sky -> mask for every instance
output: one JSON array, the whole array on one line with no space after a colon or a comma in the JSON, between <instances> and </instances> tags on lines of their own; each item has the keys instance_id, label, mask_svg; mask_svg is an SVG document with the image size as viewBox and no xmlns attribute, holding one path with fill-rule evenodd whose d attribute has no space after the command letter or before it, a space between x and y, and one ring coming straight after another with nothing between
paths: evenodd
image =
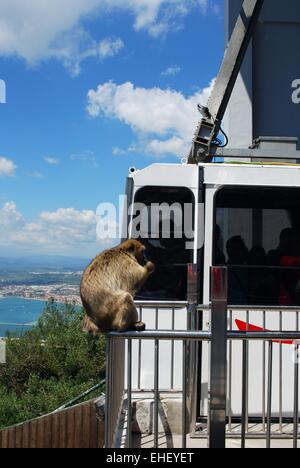
<instances>
[{"instance_id":1,"label":"sky","mask_svg":"<svg viewBox=\"0 0 300 468\"><path fill-rule=\"evenodd\" d=\"M0 104L0 256L20 256L38 254L91 257L105 247L104 243L96 239L97 205L103 202L118 203L119 195L124 192L125 180L131 165L140 169L156 162L177 162L187 155L199 117L196 104L206 102L214 79L218 72L224 52L224 23L223 0L63 0L0 0L0 80L6 84L6 104Z\"/></svg>"}]
</instances>

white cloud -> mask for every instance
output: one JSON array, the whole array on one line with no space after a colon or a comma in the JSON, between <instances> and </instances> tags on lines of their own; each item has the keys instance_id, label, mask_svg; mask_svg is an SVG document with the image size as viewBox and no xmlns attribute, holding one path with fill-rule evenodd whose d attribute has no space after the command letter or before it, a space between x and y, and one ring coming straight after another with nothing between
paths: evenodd
<instances>
[{"instance_id":1,"label":"white cloud","mask_svg":"<svg viewBox=\"0 0 300 468\"><path fill-rule=\"evenodd\" d=\"M44 177L45 176L41 173L36 171L37 172L34 172L26 173L27 176L33 178L39 179L43 179Z\"/></svg>"},{"instance_id":2,"label":"white cloud","mask_svg":"<svg viewBox=\"0 0 300 468\"><path fill-rule=\"evenodd\" d=\"M197 9L205 13L207 9L209 0L53 0L0 0L0 56L15 56L25 59L27 63L32 65L46 59L55 58L61 60L68 69L75 75L80 73L81 63L89 57L103 58L103 50L110 56L120 51L122 47L122 39L115 39L107 49L105 42L109 44L110 39L104 39L99 43L92 37L83 24L84 19L86 25L88 19L96 17L108 12L114 15L117 10L128 10L133 14L134 27L136 31L145 30L154 37L167 32L171 28L178 28L178 21L193 9Z\"/></svg>"},{"instance_id":3,"label":"white cloud","mask_svg":"<svg viewBox=\"0 0 300 468\"><path fill-rule=\"evenodd\" d=\"M123 41L119 38L116 39L112 38L107 38L103 40L102 40L99 45L99 56L102 58L113 57L119 53L124 47L124 45Z\"/></svg>"},{"instance_id":4,"label":"white cloud","mask_svg":"<svg viewBox=\"0 0 300 468\"><path fill-rule=\"evenodd\" d=\"M214 4L211 5L211 9L213 14L218 17L221 18L222 14L222 10L220 5L214 3Z\"/></svg>"},{"instance_id":5,"label":"white cloud","mask_svg":"<svg viewBox=\"0 0 300 468\"><path fill-rule=\"evenodd\" d=\"M170 28L179 28L178 21L189 13L192 9L197 9L204 13L207 11L209 0L108 0L107 2L111 7L117 7L131 10L135 16L134 27L137 31L144 29L153 37L157 37L169 31Z\"/></svg>"},{"instance_id":6,"label":"white cloud","mask_svg":"<svg viewBox=\"0 0 300 468\"><path fill-rule=\"evenodd\" d=\"M6 176L11 177L15 175L15 170L16 172L17 167L14 162L4 157L0 157L0 176Z\"/></svg>"},{"instance_id":7,"label":"white cloud","mask_svg":"<svg viewBox=\"0 0 300 468\"><path fill-rule=\"evenodd\" d=\"M58 53L63 53L65 38L61 36L66 32L75 31L73 28L78 25L80 18L91 12L96 7L99 2L96 0L66 0L62 2L59 0L1 0L0 5L0 53L3 55L16 55L25 59L29 63L33 63L42 59L51 57Z\"/></svg>"},{"instance_id":8,"label":"white cloud","mask_svg":"<svg viewBox=\"0 0 300 468\"><path fill-rule=\"evenodd\" d=\"M79 211L72 208L61 208L52 212L43 212L32 222L28 222L25 218L18 210L14 202L6 202L0 209L0 248L8 247L13 248L40 253L44 253L81 255L93 255L106 245L97 244L96 229L98 218L95 212L88 210Z\"/></svg>"},{"instance_id":9,"label":"white cloud","mask_svg":"<svg viewBox=\"0 0 300 468\"><path fill-rule=\"evenodd\" d=\"M70 71L73 76L78 76L81 72L81 66L84 61L90 58L96 58L102 60L116 56L124 47L123 41L119 38L115 39L109 38L105 38L99 44L94 40L89 33L81 28L79 27L61 36L59 40L55 43L50 55L61 60L66 68Z\"/></svg>"},{"instance_id":10,"label":"white cloud","mask_svg":"<svg viewBox=\"0 0 300 468\"><path fill-rule=\"evenodd\" d=\"M182 68L177 65L175 65L168 68L160 74L163 76L174 76L180 73L181 69Z\"/></svg>"},{"instance_id":11,"label":"white cloud","mask_svg":"<svg viewBox=\"0 0 300 468\"><path fill-rule=\"evenodd\" d=\"M50 157L45 157L43 158L46 163L50 165L54 165L55 166L60 164L60 160L58 158Z\"/></svg>"},{"instance_id":12,"label":"white cloud","mask_svg":"<svg viewBox=\"0 0 300 468\"><path fill-rule=\"evenodd\" d=\"M89 58L95 58L101 60L116 56L124 47L123 41L119 38L115 39L109 38L105 38L99 43L96 42L87 31L80 27L78 27L64 34L54 43L52 48L49 52L49 58L55 58L60 59L73 76L78 76L81 72L82 63Z\"/></svg>"},{"instance_id":13,"label":"white cloud","mask_svg":"<svg viewBox=\"0 0 300 468\"><path fill-rule=\"evenodd\" d=\"M103 116L107 118L116 119L130 126L137 135L139 140L143 139L143 145L137 144L138 151L144 145L146 151L161 156L165 153L174 154L182 157L187 155L200 116L196 106L200 103L205 105L211 92L213 80L208 87L198 91L191 96L185 97L182 93L168 89L153 88L149 89L136 87L130 82L118 85L110 81L88 92L88 103L87 112L94 118Z\"/></svg>"},{"instance_id":14,"label":"white cloud","mask_svg":"<svg viewBox=\"0 0 300 468\"><path fill-rule=\"evenodd\" d=\"M73 154L69 158L73 161L77 161L87 163L90 167L95 168L99 166L98 163L96 156L94 152L89 150L86 150L81 153Z\"/></svg>"},{"instance_id":15,"label":"white cloud","mask_svg":"<svg viewBox=\"0 0 300 468\"><path fill-rule=\"evenodd\" d=\"M18 229L24 225L24 219L21 213L18 212L15 202L6 202L0 210L0 223L1 227L0 234L0 238L2 241L2 238L7 240L7 233L13 230Z\"/></svg>"},{"instance_id":16,"label":"white cloud","mask_svg":"<svg viewBox=\"0 0 300 468\"><path fill-rule=\"evenodd\" d=\"M121 156L126 154L127 153L124 149L117 147L113 147L112 150L112 154L115 156Z\"/></svg>"},{"instance_id":17,"label":"white cloud","mask_svg":"<svg viewBox=\"0 0 300 468\"><path fill-rule=\"evenodd\" d=\"M62 61L67 68L75 75L79 73L81 62L90 57L100 57L99 45L82 26L81 20L100 11L98 7L104 7L106 2L102 0L49 0L1 0L0 5L0 55L5 56L14 55L25 59L28 64L32 65L46 59L56 58Z\"/></svg>"},{"instance_id":18,"label":"white cloud","mask_svg":"<svg viewBox=\"0 0 300 468\"><path fill-rule=\"evenodd\" d=\"M174 137L170 138L166 140L159 140L155 139L149 142L145 149L146 152L159 156L163 156L167 154L175 155L181 157L179 156L184 156L187 150L187 146L186 142L182 138L174 136Z\"/></svg>"}]
</instances>

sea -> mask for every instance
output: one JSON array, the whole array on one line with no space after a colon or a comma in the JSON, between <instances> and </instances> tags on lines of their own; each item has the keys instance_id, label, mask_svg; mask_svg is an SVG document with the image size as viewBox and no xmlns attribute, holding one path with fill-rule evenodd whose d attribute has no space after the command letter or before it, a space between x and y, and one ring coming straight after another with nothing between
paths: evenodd
<instances>
[{"instance_id":1,"label":"sea","mask_svg":"<svg viewBox=\"0 0 300 468\"><path fill-rule=\"evenodd\" d=\"M25 299L14 297L7 298L0 298L0 337L5 337L8 331L15 332L20 334L32 328L41 315L45 307L46 303L43 301Z\"/></svg>"}]
</instances>

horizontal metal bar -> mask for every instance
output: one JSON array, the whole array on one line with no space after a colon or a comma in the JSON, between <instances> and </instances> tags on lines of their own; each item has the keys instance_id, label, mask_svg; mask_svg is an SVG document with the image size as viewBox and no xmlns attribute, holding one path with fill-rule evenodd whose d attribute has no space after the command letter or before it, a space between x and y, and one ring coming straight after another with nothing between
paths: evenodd
<instances>
[{"instance_id":1,"label":"horizontal metal bar","mask_svg":"<svg viewBox=\"0 0 300 468\"><path fill-rule=\"evenodd\" d=\"M291 432L286 432L281 434L279 433L272 433L271 438L271 440L293 440L293 433ZM264 432L254 432L250 431L250 432L246 434L245 439L247 440L251 439L256 440L266 440L266 433ZM227 432L226 435L226 439L231 440L240 440L241 438L241 432L236 431L234 432ZM206 431L202 431L201 433L195 432L197 433L192 433L190 436L191 439L207 439L208 435Z\"/></svg>"},{"instance_id":2,"label":"horizontal metal bar","mask_svg":"<svg viewBox=\"0 0 300 468\"><path fill-rule=\"evenodd\" d=\"M205 311L210 311L211 309L211 304L207 305L197 305L196 307L196 311L200 312Z\"/></svg>"},{"instance_id":3,"label":"horizontal metal bar","mask_svg":"<svg viewBox=\"0 0 300 468\"><path fill-rule=\"evenodd\" d=\"M229 306L228 309L233 311L236 310L246 310L250 312L253 311L261 311L270 312L275 311L273 312L288 311L294 312L296 311L300 311L300 306L271 306L273 307L267 306Z\"/></svg>"},{"instance_id":4,"label":"horizontal metal bar","mask_svg":"<svg viewBox=\"0 0 300 468\"><path fill-rule=\"evenodd\" d=\"M228 310L231 311L244 311L253 312L257 311L262 312L300 312L300 306L291 307L285 306L247 306L243 305L245 306L228 306Z\"/></svg>"},{"instance_id":5,"label":"horizontal metal bar","mask_svg":"<svg viewBox=\"0 0 300 468\"><path fill-rule=\"evenodd\" d=\"M291 331L281 332L243 332L239 332L231 331L227 333L227 339L232 340L248 340L253 341L251 340L268 341L293 341L300 340L300 332Z\"/></svg>"},{"instance_id":6,"label":"horizontal metal bar","mask_svg":"<svg viewBox=\"0 0 300 468\"><path fill-rule=\"evenodd\" d=\"M269 159L273 161L277 159L290 160L300 160L300 151L296 151L270 150L265 149L261 150L257 149L249 149L221 148L217 148L213 155L214 157L228 158L251 159Z\"/></svg>"},{"instance_id":7,"label":"horizontal metal bar","mask_svg":"<svg viewBox=\"0 0 300 468\"><path fill-rule=\"evenodd\" d=\"M228 311L245 311L253 312L257 311L264 312L300 312L300 306L273 306L263 305L259 306L255 305L228 305ZM211 309L211 305L198 305L196 308L197 311L202 311L209 310Z\"/></svg>"},{"instance_id":8,"label":"horizontal metal bar","mask_svg":"<svg viewBox=\"0 0 300 468\"><path fill-rule=\"evenodd\" d=\"M149 340L153 340L157 339L164 340L176 340L180 341L185 340L207 341L211 340L211 332L203 332L175 331L160 331L156 330L148 331L140 332L136 332L132 331L120 333L116 332L109 333L108 336L109 338L128 339L134 339L141 340L139 339ZM300 332L299 335L300 338Z\"/></svg>"},{"instance_id":9,"label":"horizontal metal bar","mask_svg":"<svg viewBox=\"0 0 300 468\"><path fill-rule=\"evenodd\" d=\"M230 264L232 265L226 267L229 271L233 269L236 270L236 269L245 270L262 270L281 271L299 271L300 267L298 266L285 266L255 265L248 265Z\"/></svg>"},{"instance_id":10,"label":"horizontal metal bar","mask_svg":"<svg viewBox=\"0 0 300 468\"><path fill-rule=\"evenodd\" d=\"M228 305L228 311L235 311L246 310L250 312L253 311L265 311L269 312L276 311L274 312L283 311L300 311L300 306L273 306L263 305L259 306L255 305ZM178 309L186 307L190 304L186 302L148 302L135 301L136 306L146 309L151 309L155 308L164 309ZM211 304L200 304L196 306L196 310L201 311L211 310Z\"/></svg>"},{"instance_id":11,"label":"horizontal metal bar","mask_svg":"<svg viewBox=\"0 0 300 468\"><path fill-rule=\"evenodd\" d=\"M188 302L186 301L172 301L174 302L166 301L135 301L136 306L139 307L146 309L158 308L161 309L180 309L188 306Z\"/></svg>"},{"instance_id":12,"label":"horizontal metal bar","mask_svg":"<svg viewBox=\"0 0 300 468\"><path fill-rule=\"evenodd\" d=\"M178 340L207 341L211 341L211 333L201 331L197 332L181 331L160 331L156 330L150 331L138 332L131 331L122 333L114 332L108 334L108 338L147 340L153 340L157 339L164 340ZM248 340L271 341L286 341L288 340L293 341L300 340L300 332L292 331L275 331L249 332L227 331L227 340Z\"/></svg>"}]
</instances>

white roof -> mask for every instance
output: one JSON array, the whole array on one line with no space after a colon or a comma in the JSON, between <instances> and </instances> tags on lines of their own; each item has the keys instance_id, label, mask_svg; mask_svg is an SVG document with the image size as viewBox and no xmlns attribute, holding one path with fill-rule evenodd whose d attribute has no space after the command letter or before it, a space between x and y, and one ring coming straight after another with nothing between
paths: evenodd
<instances>
[{"instance_id":1,"label":"white roof","mask_svg":"<svg viewBox=\"0 0 300 468\"><path fill-rule=\"evenodd\" d=\"M154 164L149 166L130 175L134 180L136 188L147 186L167 186L188 187L192 189L197 189L198 185L198 175L199 167L204 167L204 183L208 185L231 185L254 186L287 187L300 187L300 165L278 165L256 164L236 164L214 163L212 164L189 165L185 164Z\"/></svg>"}]
</instances>

